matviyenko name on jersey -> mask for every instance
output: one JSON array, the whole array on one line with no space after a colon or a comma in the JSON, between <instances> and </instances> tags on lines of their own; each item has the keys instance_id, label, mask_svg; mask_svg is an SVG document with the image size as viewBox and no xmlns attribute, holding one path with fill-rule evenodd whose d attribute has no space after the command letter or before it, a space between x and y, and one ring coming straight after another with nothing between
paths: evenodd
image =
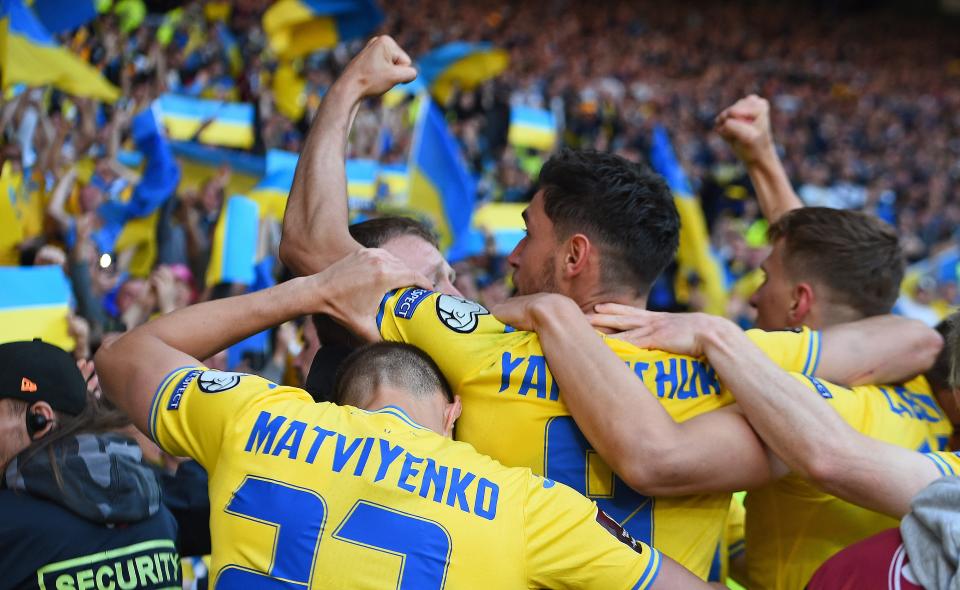
<instances>
[{"instance_id":1,"label":"matviyenko name on jersey","mask_svg":"<svg viewBox=\"0 0 960 590\"><path fill-rule=\"evenodd\" d=\"M398 318L410 320L417 308L427 297L433 293L432 291L418 288L409 288L402 293L394 308L394 315Z\"/></svg>"},{"instance_id":2,"label":"matviyenko name on jersey","mask_svg":"<svg viewBox=\"0 0 960 590\"><path fill-rule=\"evenodd\" d=\"M417 457L402 447L381 438L369 437L349 437L331 430L261 411L249 434L244 450L249 453L287 458L313 465L322 448L333 447L329 464L316 464L338 473L346 472L376 482L384 481L408 492L489 520L496 518L500 487L494 482L462 469L439 464L431 458ZM401 466L398 473L387 480L388 470L395 463Z\"/></svg>"}]
</instances>

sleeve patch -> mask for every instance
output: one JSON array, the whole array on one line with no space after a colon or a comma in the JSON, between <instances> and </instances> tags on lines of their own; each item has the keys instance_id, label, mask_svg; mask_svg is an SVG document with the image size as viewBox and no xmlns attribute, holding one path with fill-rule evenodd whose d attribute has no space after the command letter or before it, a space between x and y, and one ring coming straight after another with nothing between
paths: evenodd
<instances>
[{"instance_id":1,"label":"sleeve patch","mask_svg":"<svg viewBox=\"0 0 960 590\"><path fill-rule=\"evenodd\" d=\"M218 393L226 391L239 385L241 377L247 374L231 372L224 372L216 370L206 370L200 376L198 382L198 386L201 391L205 393Z\"/></svg>"},{"instance_id":2,"label":"sleeve patch","mask_svg":"<svg viewBox=\"0 0 960 590\"><path fill-rule=\"evenodd\" d=\"M394 307L394 316L406 320L410 320L419 305L430 296L433 292L428 290L417 288L409 288L400 295Z\"/></svg>"},{"instance_id":3,"label":"sleeve patch","mask_svg":"<svg viewBox=\"0 0 960 590\"><path fill-rule=\"evenodd\" d=\"M479 316L489 315L489 311L480 304L460 298L444 294L441 294L436 300L436 308L438 317L445 326L455 332L464 334L473 332L479 324Z\"/></svg>"},{"instance_id":4,"label":"sleeve patch","mask_svg":"<svg viewBox=\"0 0 960 590\"><path fill-rule=\"evenodd\" d=\"M189 371L181 380L172 393L169 401L167 405L167 410L173 411L178 409L188 386L202 371L196 368L195 370Z\"/></svg>"},{"instance_id":5,"label":"sleeve patch","mask_svg":"<svg viewBox=\"0 0 960 590\"><path fill-rule=\"evenodd\" d=\"M598 508L597 510L596 521L605 529L622 543L629 547L639 554L643 554L643 544L634 539L622 526Z\"/></svg>"}]
</instances>

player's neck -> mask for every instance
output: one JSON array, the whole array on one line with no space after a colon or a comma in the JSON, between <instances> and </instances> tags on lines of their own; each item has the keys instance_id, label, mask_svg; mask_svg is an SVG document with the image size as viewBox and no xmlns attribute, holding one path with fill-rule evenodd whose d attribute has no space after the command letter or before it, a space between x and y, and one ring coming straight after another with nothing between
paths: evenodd
<instances>
[{"instance_id":1,"label":"player's neck","mask_svg":"<svg viewBox=\"0 0 960 590\"><path fill-rule=\"evenodd\" d=\"M645 296L636 296L626 293L602 292L599 292L586 296L575 298L582 312L587 313L593 313L597 305L605 303L616 303L630 306L646 310L647 300ZM612 332L612 330L600 330L606 332Z\"/></svg>"}]
</instances>

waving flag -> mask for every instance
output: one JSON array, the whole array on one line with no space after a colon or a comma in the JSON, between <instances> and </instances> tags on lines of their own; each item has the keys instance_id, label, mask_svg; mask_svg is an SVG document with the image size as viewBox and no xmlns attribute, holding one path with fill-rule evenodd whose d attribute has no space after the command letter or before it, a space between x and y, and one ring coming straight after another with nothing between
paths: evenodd
<instances>
[{"instance_id":1,"label":"waving flag","mask_svg":"<svg viewBox=\"0 0 960 590\"><path fill-rule=\"evenodd\" d=\"M40 266L36 267L0 267L0 312L0 343L38 338L70 351L75 345L67 330L67 320L71 303L71 292L68 280L59 266Z\"/></svg>"},{"instance_id":2,"label":"waving flag","mask_svg":"<svg viewBox=\"0 0 960 590\"><path fill-rule=\"evenodd\" d=\"M98 70L67 50L59 46L33 13L19 0L0 0L0 69L2 73L2 88L6 90L16 84L21 83L33 86L51 85L75 96L96 98L113 103L119 96L119 90L105 79Z\"/></svg>"},{"instance_id":3,"label":"waving flag","mask_svg":"<svg viewBox=\"0 0 960 590\"><path fill-rule=\"evenodd\" d=\"M554 115L547 110L521 106L512 106L511 110L508 137L509 143L515 146L532 148L544 151L551 151L555 147L557 139L557 128Z\"/></svg>"},{"instance_id":4,"label":"waving flag","mask_svg":"<svg viewBox=\"0 0 960 590\"><path fill-rule=\"evenodd\" d=\"M292 185L298 157L296 153L279 150L269 150L266 157L265 174L255 188L250 191L249 198L257 203L260 208L261 215L276 221L282 221L286 204Z\"/></svg>"},{"instance_id":5,"label":"waving flag","mask_svg":"<svg viewBox=\"0 0 960 590\"><path fill-rule=\"evenodd\" d=\"M349 159L346 163L346 169L348 201L351 210L366 210L373 209L377 192L377 186L379 166L378 161L367 159Z\"/></svg>"},{"instance_id":6,"label":"waving flag","mask_svg":"<svg viewBox=\"0 0 960 590\"><path fill-rule=\"evenodd\" d=\"M94 0L35 0L32 6L39 20L48 31L54 34L72 31L93 20L98 15Z\"/></svg>"},{"instance_id":7,"label":"waving flag","mask_svg":"<svg viewBox=\"0 0 960 590\"><path fill-rule=\"evenodd\" d=\"M256 202L241 196L232 196L227 201L221 212L220 218L215 229L210 262L207 270L205 283L209 287L222 283L236 283L250 285L255 279L256 256L259 233L259 208Z\"/></svg>"},{"instance_id":8,"label":"waving flag","mask_svg":"<svg viewBox=\"0 0 960 590\"><path fill-rule=\"evenodd\" d=\"M382 22L383 16L379 8L373 0L279 0L264 13L263 26L273 50L282 58L296 58L319 50L331 48L341 42L368 35Z\"/></svg>"},{"instance_id":9,"label":"waving flag","mask_svg":"<svg viewBox=\"0 0 960 590\"><path fill-rule=\"evenodd\" d=\"M252 147L254 140L254 109L252 104L200 99L181 95L165 94L159 98L159 106L163 123L172 139L183 141L190 140L199 133L198 140L204 144L245 149Z\"/></svg>"},{"instance_id":10,"label":"waving flag","mask_svg":"<svg viewBox=\"0 0 960 590\"><path fill-rule=\"evenodd\" d=\"M492 234L496 245L497 254L508 255L525 236L525 222L522 217L522 213L528 204L522 203L488 203L478 208L474 215L473 222L474 227L480 228Z\"/></svg>"},{"instance_id":11,"label":"waving flag","mask_svg":"<svg viewBox=\"0 0 960 590\"><path fill-rule=\"evenodd\" d=\"M392 202L399 200L406 200L409 193L409 172L406 164L383 164L380 168L378 179L379 184L378 193L383 199Z\"/></svg>"},{"instance_id":12,"label":"waving flag","mask_svg":"<svg viewBox=\"0 0 960 590\"><path fill-rule=\"evenodd\" d=\"M677 258L679 268L678 280L685 280L689 272L695 272L702 282L702 287L706 296L707 312L716 315L722 315L726 312L727 292L722 264L712 250L705 220L699 200L694 194L688 179L677 158L666 130L662 125L656 125L653 132L650 159L652 168L664 177L673 194L680 217L681 224L680 241Z\"/></svg>"},{"instance_id":13,"label":"waving flag","mask_svg":"<svg viewBox=\"0 0 960 590\"><path fill-rule=\"evenodd\" d=\"M505 70L509 63L509 55L505 50L496 48L490 43L453 42L442 46L420 57L417 61L419 76L438 102L447 103L455 88L471 90L480 84L498 75Z\"/></svg>"},{"instance_id":14,"label":"waving flag","mask_svg":"<svg viewBox=\"0 0 960 590\"><path fill-rule=\"evenodd\" d=\"M468 231L475 201L476 185L468 170L460 152L459 146L449 130L439 107L430 98L424 97L415 130L408 168L410 174L408 203L410 208L430 219L439 235L441 247L447 248Z\"/></svg>"}]
</instances>

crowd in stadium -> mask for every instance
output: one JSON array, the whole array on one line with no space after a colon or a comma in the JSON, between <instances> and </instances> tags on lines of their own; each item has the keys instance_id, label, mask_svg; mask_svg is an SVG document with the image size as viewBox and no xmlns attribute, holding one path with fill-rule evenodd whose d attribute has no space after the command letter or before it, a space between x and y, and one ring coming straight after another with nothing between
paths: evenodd
<instances>
[{"instance_id":1,"label":"crowd in stadium","mask_svg":"<svg viewBox=\"0 0 960 590\"><path fill-rule=\"evenodd\" d=\"M960 325L953 314L960 303L960 38L955 20L884 9L851 10L808 3L454 2L423 0L380 5L382 23L290 60L280 55L263 0L101 3L100 14L54 37L65 52L89 64L110 98L56 78L40 83L12 65L15 21L45 5L3 0L0 193L0 343L0 515L0 588L57 588L251 587L276 579L310 587L396 584L400 587L695 587L842 588L951 588L960 581L955 543L957 482L954 427L960 420ZM404 167L422 138L430 92L476 191L470 204L520 204L525 234L503 249L490 228L474 228L470 247L449 249L449 229L418 210L353 205L348 168L354 159ZM299 153L295 179L275 215L261 200L255 230L244 238L250 278L231 276L232 195L260 187L244 165ZM421 56L451 42L489 43L507 57L503 70L445 93L408 85ZM170 95L251 105L250 140L226 147L204 139L218 113L185 136L161 113ZM557 140L553 150L519 145L510 135L518 106L549 112ZM657 164L664 129L677 159L665 168ZM277 531L272 555L257 544L271 527ZM457 552L459 545L497 562L497 567ZM298 6L370 4L280 0ZM422 429L472 444L429 438ZM332 479L314 484L321 467Z\"/></svg>"}]
</instances>

